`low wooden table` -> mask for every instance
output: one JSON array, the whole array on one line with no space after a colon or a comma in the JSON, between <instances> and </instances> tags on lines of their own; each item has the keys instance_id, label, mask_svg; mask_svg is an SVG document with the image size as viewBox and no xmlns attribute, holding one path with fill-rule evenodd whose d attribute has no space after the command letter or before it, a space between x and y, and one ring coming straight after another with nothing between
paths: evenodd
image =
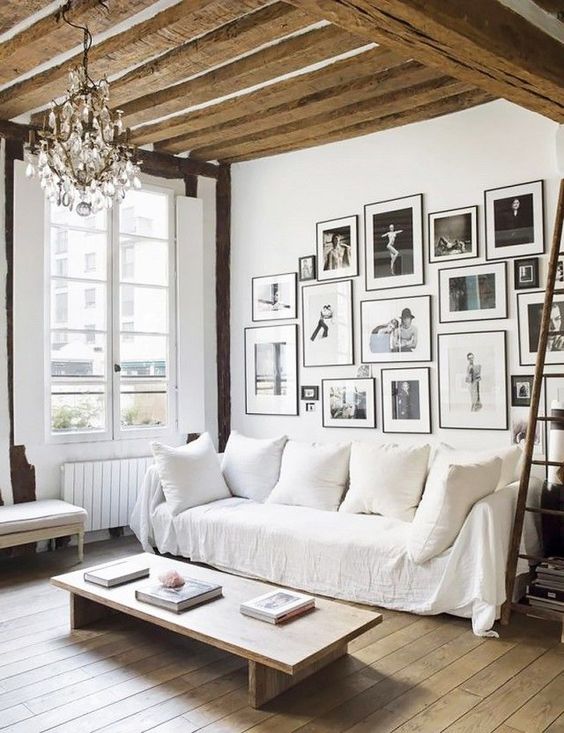
<instances>
[{"instance_id":1,"label":"low wooden table","mask_svg":"<svg viewBox=\"0 0 564 733\"><path fill-rule=\"evenodd\" d=\"M380 623L383 617L378 613L323 598L316 598L316 610L279 627L240 614L240 604L271 590L274 586L202 567L149 554L138 554L127 559L151 566L151 577L110 589L83 581L84 569L51 578L51 583L70 592L71 629L81 628L116 611L133 616L226 651L248 660L249 676L249 705L257 708L336 659L346 654L348 642ZM135 588L154 581L163 569L177 569L183 576L221 584L223 588L223 597L180 614L175 613L135 600Z\"/></svg>"}]
</instances>

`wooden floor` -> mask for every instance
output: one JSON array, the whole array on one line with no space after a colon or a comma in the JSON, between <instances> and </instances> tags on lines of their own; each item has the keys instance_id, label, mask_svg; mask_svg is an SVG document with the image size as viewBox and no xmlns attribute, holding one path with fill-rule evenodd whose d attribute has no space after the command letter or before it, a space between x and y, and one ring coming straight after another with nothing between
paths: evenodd
<instances>
[{"instance_id":1,"label":"wooden floor","mask_svg":"<svg viewBox=\"0 0 564 733\"><path fill-rule=\"evenodd\" d=\"M73 568L75 550L67 549L0 563L0 729L5 733L65 732L151 733L230 733L248 731L255 733L399 732L502 733L564 732L564 650L557 625L515 616L510 627L501 629L501 639L479 639L472 634L469 622L451 617L418 617L403 613L384 611L385 622L352 644L350 654L260 711L247 707L246 667L239 659L189 640L182 640L129 618L120 617L70 634L67 594L48 585L49 576ZM86 546L86 563L95 564L139 550L138 545L129 537Z\"/></svg>"}]
</instances>

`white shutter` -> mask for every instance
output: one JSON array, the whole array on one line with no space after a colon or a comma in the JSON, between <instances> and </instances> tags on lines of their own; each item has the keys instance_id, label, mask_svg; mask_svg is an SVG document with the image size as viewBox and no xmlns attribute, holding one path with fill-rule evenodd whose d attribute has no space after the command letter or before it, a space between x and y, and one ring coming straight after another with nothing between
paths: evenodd
<instances>
[{"instance_id":1,"label":"white shutter","mask_svg":"<svg viewBox=\"0 0 564 733\"><path fill-rule=\"evenodd\" d=\"M203 203L200 199L181 196L176 197L177 270L177 325L178 365L177 372L178 394L178 430L182 433L204 432L205 428L205 418L204 313L204 274Z\"/></svg>"}]
</instances>

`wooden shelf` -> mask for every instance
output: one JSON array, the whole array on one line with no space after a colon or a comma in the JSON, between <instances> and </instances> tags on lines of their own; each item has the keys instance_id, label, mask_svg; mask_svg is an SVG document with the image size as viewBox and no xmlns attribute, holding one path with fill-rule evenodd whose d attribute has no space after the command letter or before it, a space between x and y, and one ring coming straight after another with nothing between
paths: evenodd
<instances>
[{"instance_id":1,"label":"wooden shelf","mask_svg":"<svg viewBox=\"0 0 564 733\"><path fill-rule=\"evenodd\" d=\"M537 421L552 422L557 422L564 423L564 416L537 416L536 419Z\"/></svg>"},{"instance_id":2,"label":"wooden shelf","mask_svg":"<svg viewBox=\"0 0 564 733\"><path fill-rule=\"evenodd\" d=\"M531 461L532 465L551 466L557 467L561 467L564 466L564 462L551 461L547 460L542 460L536 459Z\"/></svg>"},{"instance_id":3,"label":"wooden shelf","mask_svg":"<svg viewBox=\"0 0 564 733\"><path fill-rule=\"evenodd\" d=\"M538 507L528 507L528 506L524 508L528 512L556 516L564 517L564 510L554 509L550 509Z\"/></svg>"},{"instance_id":4,"label":"wooden shelf","mask_svg":"<svg viewBox=\"0 0 564 733\"><path fill-rule=\"evenodd\" d=\"M547 620L552 620L564 622L564 612L559 611L548 608L543 608L532 606L527 603L520 602L518 603L512 603L511 608L512 610L526 615L533 616Z\"/></svg>"}]
</instances>

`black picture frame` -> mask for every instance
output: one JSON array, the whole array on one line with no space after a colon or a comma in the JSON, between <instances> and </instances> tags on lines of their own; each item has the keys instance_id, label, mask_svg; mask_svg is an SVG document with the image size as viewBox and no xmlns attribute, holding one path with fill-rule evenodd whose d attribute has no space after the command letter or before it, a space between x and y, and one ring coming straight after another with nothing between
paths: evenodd
<instances>
[{"instance_id":1,"label":"black picture frame","mask_svg":"<svg viewBox=\"0 0 564 733\"><path fill-rule=\"evenodd\" d=\"M530 407L534 376L532 375L511 375L511 407ZM522 385L527 385L528 391L526 396L519 396L519 393L522 389Z\"/></svg>"},{"instance_id":2,"label":"black picture frame","mask_svg":"<svg viewBox=\"0 0 564 733\"><path fill-rule=\"evenodd\" d=\"M323 379L321 384L322 388L322 428L363 429L375 429L377 425L376 392L376 388L375 379L371 377L366 378L348 377ZM355 424L354 421L348 424L347 420L338 424L328 424L328 418L326 412L326 388L329 383L338 383L340 382L344 383L355 382L364 382L370 385L372 397L369 403L367 399L367 409L369 405L372 412L372 420L369 419L368 410L365 424Z\"/></svg>"},{"instance_id":3,"label":"black picture frame","mask_svg":"<svg viewBox=\"0 0 564 733\"><path fill-rule=\"evenodd\" d=\"M302 385L300 388L300 397L301 401L319 401L319 385ZM308 389L312 394L307 394Z\"/></svg>"},{"instance_id":4,"label":"black picture frame","mask_svg":"<svg viewBox=\"0 0 564 733\"><path fill-rule=\"evenodd\" d=\"M428 264L434 264L456 261L465 262L479 257L478 208L477 204L468 206L433 212L429 212L427 216L428 228ZM470 253L463 253L440 256L435 256L435 226L437 220L455 217L456 216L470 215L471 230L472 236Z\"/></svg>"},{"instance_id":5,"label":"black picture frame","mask_svg":"<svg viewBox=\"0 0 564 733\"><path fill-rule=\"evenodd\" d=\"M421 367L408 367L399 367L383 368L380 375L381 393L381 404L382 432L389 434L433 434L432 423L431 394L431 368L427 366ZM400 430L386 429L387 422L385 405L387 397L385 394L385 388L386 380L385 375L389 372L403 373L410 372L421 372L425 373L424 379L426 383L428 396L427 407L428 429L422 430Z\"/></svg>"},{"instance_id":6,"label":"black picture frame","mask_svg":"<svg viewBox=\"0 0 564 733\"><path fill-rule=\"evenodd\" d=\"M346 279L358 276L359 272L359 248L358 244L359 216L355 214L322 221L316 223L316 251L317 281L323 282ZM349 259L350 263L348 267L340 267L334 270L325 270L325 244L323 240L324 234L328 231L343 229L350 228Z\"/></svg>"},{"instance_id":7,"label":"black picture frame","mask_svg":"<svg viewBox=\"0 0 564 733\"><path fill-rule=\"evenodd\" d=\"M544 197L544 180L535 180L491 189L485 189L484 194L485 248L486 260L507 259L530 257L545 254L545 240L544 233L545 221L544 210L545 206ZM532 242L519 242L519 232L525 234L528 227L503 228L501 231L513 232L517 239L515 245L507 244L500 245L496 240L496 234L500 235L500 230L496 229L495 214L495 202L512 199L517 200L524 196L531 196L532 218ZM514 205L507 203L508 207ZM509 214L504 214L506 219Z\"/></svg>"},{"instance_id":8,"label":"black picture frame","mask_svg":"<svg viewBox=\"0 0 564 733\"><path fill-rule=\"evenodd\" d=\"M539 316L537 324L540 330L540 318L544 301L545 291L541 290L528 290L517 293L517 312L519 355L519 366L535 366L537 350L531 351L527 346L527 342L537 344L537 335L531 338L529 317L522 312L527 305L537 305ZM554 332L549 336L545 358L545 365L564 365L564 307L564 293L555 292L552 303L550 331ZM555 328L557 324L552 323L552 313L557 308L559 313L560 329ZM560 336L555 335L558 329L562 335Z\"/></svg>"},{"instance_id":9,"label":"black picture frame","mask_svg":"<svg viewBox=\"0 0 564 733\"><path fill-rule=\"evenodd\" d=\"M503 261L493 261L484 263L474 263L457 267L439 268L438 273L439 307L439 323L480 322L495 320L502 320L508 318L509 300L507 282L507 262ZM445 295L443 292L444 288L444 277L443 273L451 273L454 271L459 271L461 276L466 277L471 276L471 270L478 271L483 271L485 275L493 272L498 275L503 288L503 292L501 302L502 307L498 315L483 315L488 309L483 309L474 311L476 317L472 317L473 312L469 310L459 312L465 317L453 317L449 319L444 317L443 308L445 301L450 302L450 294ZM496 276L496 285L499 279ZM448 314L453 313L449 309Z\"/></svg>"},{"instance_id":10,"label":"black picture frame","mask_svg":"<svg viewBox=\"0 0 564 733\"><path fill-rule=\"evenodd\" d=\"M534 289L539 287L539 257L530 257L528 258L516 258L514 261L514 289L519 290ZM524 268L530 268L530 278L524 280L522 270Z\"/></svg>"},{"instance_id":11,"label":"black picture frame","mask_svg":"<svg viewBox=\"0 0 564 733\"><path fill-rule=\"evenodd\" d=\"M293 320L297 319L297 300L298 296L297 277L297 273L292 272L261 276L256 276L251 279L251 290L252 322L275 322ZM255 290L258 282L262 280L266 281L278 279L288 278L293 301L292 305L288 309L288 313L284 310L272 311L269 315L268 313L263 317L258 317L258 313L256 309ZM272 313L280 313L280 316L276 315Z\"/></svg>"},{"instance_id":12,"label":"black picture frame","mask_svg":"<svg viewBox=\"0 0 564 733\"><path fill-rule=\"evenodd\" d=\"M350 366L355 364L354 314L354 292L352 279L345 280L334 280L305 285L301 288L302 302L302 364L303 368L316 367ZM306 307L306 299L313 289L318 289L335 287L347 285L348 292L350 325L349 334L349 347L350 359L340 362L322 362L308 363L307 355L308 353L308 345L306 339L313 340L309 334L309 328L311 324L306 324L306 319L310 311Z\"/></svg>"},{"instance_id":13,"label":"black picture frame","mask_svg":"<svg viewBox=\"0 0 564 733\"><path fill-rule=\"evenodd\" d=\"M298 264L298 273L299 281L302 282L315 281L317 278L317 259L315 254L299 257ZM306 261L310 261L311 265L311 275L304 277L302 273L302 263Z\"/></svg>"}]
</instances>

